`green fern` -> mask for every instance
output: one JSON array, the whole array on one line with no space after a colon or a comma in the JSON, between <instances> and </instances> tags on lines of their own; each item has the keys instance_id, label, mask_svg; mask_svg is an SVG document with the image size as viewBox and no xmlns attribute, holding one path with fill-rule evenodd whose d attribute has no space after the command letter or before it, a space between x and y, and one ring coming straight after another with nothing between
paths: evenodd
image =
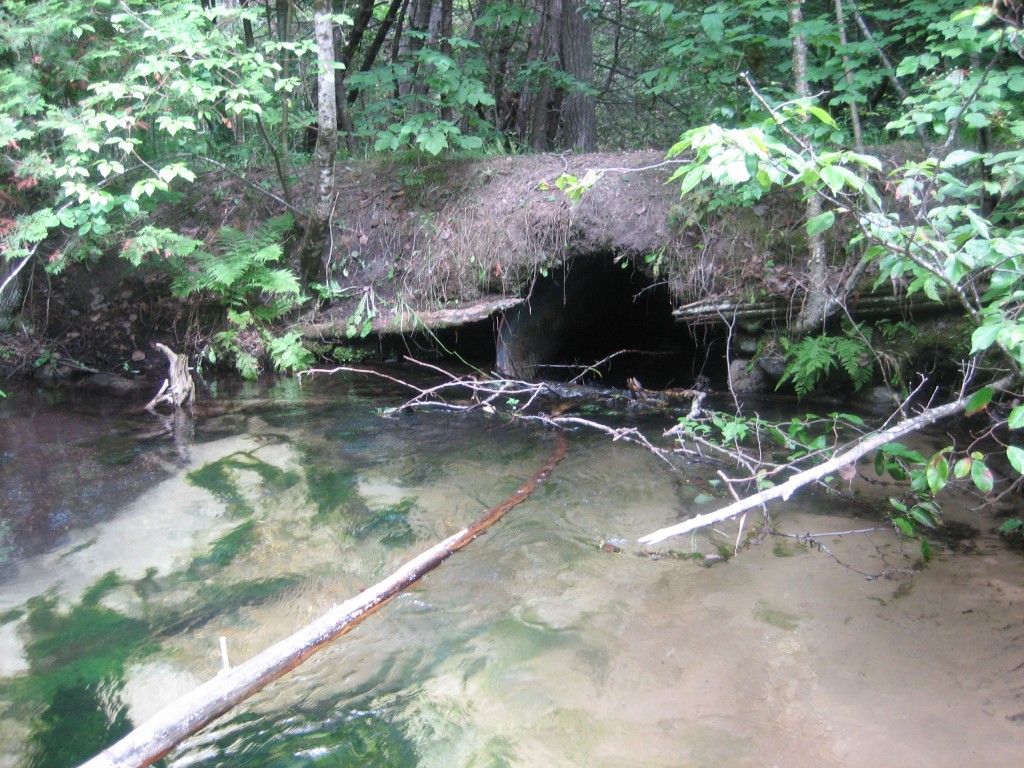
<instances>
[{"instance_id":1,"label":"green fern","mask_svg":"<svg viewBox=\"0 0 1024 768\"><path fill-rule=\"evenodd\" d=\"M297 330L284 335L267 340L267 349L276 369L280 371L291 371L302 370L310 367L314 361L313 355L302 343L301 335Z\"/></svg>"},{"instance_id":2,"label":"green fern","mask_svg":"<svg viewBox=\"0 0 1024 768\"><path fill-rule=\"evenodd\" d=\"M280 245L287 237L294 224L293 218L289 213L284 215L270 218L259 228L254 233L247 233L228 227L221 228L217 238L218 250L223 254L230 257L237 254L249 256L266 249L276 249L280 254Z\"/></svg>"},{"instance_id":3,"label":"green fern","mask_svg":"<svg viewBox=\"0 0 1024 768\"><path fill-rule=\"evenodd\" d=\"M290 214L269 219L251 235L226 227L221 230L216 241L215 253L196 250L188 260L181 261L179 272L171 287L175 295L185 297L200 293L207 293L215 300L227 307L238 310L250 309L263 320L268 321L281 316L297 304L300 291L299 281L291 271L275 265L283 258L282 242L294 223Z\"/></svg>"},{"instance_id":4,"label":"green fern","mask_svg":"<svg viewBox=\"0 0 1024 768\"><path fill-rule=\"evenodd\" d=\"M859 338L847 336L845 337L834 337L833 349L841 367L846 372L853 384L855 391L859 391L872 380L874 372L871 351L867 344Z\"/></svg>"},{"instance_id":5,"label":"green fern","mask_svg":"<svg viewBox=\"0 0 1024 768\"><path fill-rule=\"evenodd\" d=\"M779 380L777 389L790 382L799 397L804 397L814 391L833 371L840 370L846 373L856 392L872 381L874 373L873 359L870 347L858 336L849 335L839 336L822 335L815 337L806 337L795 343L782 340L788 362L783 375Z\"/></svg>"},{"instance_id":6,"label":"green fern","mask_svg":"<svg viewBox=\"0 0 1024 768\"><path fill-rule=\"evenodd\" d=\"M204 294L224 308L233 329L216 334L212 346L215 357L234 359L235 368L246 378L256 378L263 369L262 362L269 357L277 370L298 370L308 367L314 358L302 345L297 333L276 337L269 326L300 304L302 300L299 280L294 273L280 264L283 257L283 243L294 221L288 215L270 219L251 234L225 227L219 233L212 252L196 250L177 262L178 273L171 286L175 295L185 297L195 294Z\"/></svg>"}]
</instances>

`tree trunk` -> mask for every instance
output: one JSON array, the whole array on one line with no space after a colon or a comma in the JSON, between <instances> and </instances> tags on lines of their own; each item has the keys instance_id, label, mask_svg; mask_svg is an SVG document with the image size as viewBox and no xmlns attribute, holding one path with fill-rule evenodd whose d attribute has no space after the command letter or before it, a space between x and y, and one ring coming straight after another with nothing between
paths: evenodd
<instances>
[{"instance_id":1,"label":"tree trunk","mask_svg":"<svg viewBox=\"0 0 1024 768\"><path fill-rule=\"evenodd\" d=\"M303 288L320 279L323 266L323 253L331 220L335 194L335 164L338 140L337 131L337 112L335 100L335 79L332 23L330 19L331 9L331 0L314 0L314 33L318 51L318 130L315 152L316 190L299 252L300 271Z\"/></svg>"},{"instance_id":2,"label":"tree trunk","mask_svg":"<svg viewBox=\"0 0 1024 768\"><path fill-rule=\"evenodd\" d=\"M346 79L351 69L355 54L373 17L374 0L360 0L360 4L354 18L353 23L346 40L340 29L336 29L334 34L335 52L335 59L343 67L335 74L335 99L339 127L344 134L346 143L350 151L355 151L356 147L354 139L354 125L347 107ZM344 4L334 0L339 5L338 12L344 10Z\"/></svg>"},{"instance_id":3,"label":"tree trunk","mask_svg":"<svg viewBox=\"0 0 1024 768\"><path fill-rule=\"evenodd\" d=\"M561 116L561 143L563 147L584 152L594 151L597 147L596 124L596 104L592 89L594 78L592 23L590 18L582 13L583 8L581 0L563 0L562 29L563 69L588 89L585 93L577 90L568 92L564 99Z\"/></svg>"},{"instance_id":4,"label":"tree trunk","mask_svg":"<svg viewBox=\"0 0 1024 768\"><path fill-rule=\"evenodd\" d=\"M864 153L864 148L862 130L857 95L854 90L855 82L851 63L848 55L844 49L842 56L844 75L847 85L849 97L849 105L851 124L854 135L854 144L857 152ZM848 44L845 14L843 0L835 0L835 9L840 45L845 49Z\"/></svg>"},{"instance_id":5,"label":"tree trunk","mask_svg":"<svg viewBox=\"0 0 1024 768\"><path fill-rule=\"evenodd\" d=\"M451 59L453 53L451 42L453 31L453 4L452 0L441 0L439 9L440 11L440 25L438 30L440 37L440 52ZM442 108L440 116L442 120L448 121L452 121L454 117L454 110L452 106L447 105Z\"/></svg>"},{"instance_id":6,"label":"tree trunk","mask_svg":"<svg viewBox=\"0 0 1024 768\"><path fill-rule=\"evenodd\" d=\"M519 112L519 138L535 151L546 151L554 148L561 110L562 92L553 85L548 75L542 75L538 81L526 83L522 91ZM559 67L561 59L561 44L562 0L538 0L537 7L538 19L531 33L531 40L527 55L527 62L545 63L549 66Z\"/></svg>"},{"instance_id":7,"label":"tree trunk","mask_svg":"<svg viewBox=\"0 0 1024 768\"><path fill-rule=\"evenodd\" d=\"M535 151L548 151L558 147L589 152L596 148L596 106L592 88L594 77L592 24L590 18L581 13L583 0L537 0L537 21L532 28L526 58L529 64L542 65L540 77L524 85L520 95L517 117L517 134L522 141ZM584 86L586 92L559 87L548 73L551 69L568 74Z\"/></svg>"},{"instance_id":8,"label":"tree trunk","mask_svg":"<svg viewBox=\"0 0 1024 768\"><path fill-rule=\"evenodd\" d=\"M276 37L279 43L290 43L290 13L291 5L285 0L275 0L274 16L276 23ZM280 123L278 130L277 143L280 152L287 154L289 150L289 141L288 132L290 113L290 101L286 93L282 95ZM283 45L278 55L278 63L281 68L279 77L283 80L290 78L291 54ZM270 11L268 5L268 28L269 26Z\"/></svg>"},{"instance_id":9,"label":"tree trunk","mask_svg":"<svg viewBox=\"0 0 1024 768\"><path fill-rule=\"evenodd\" d=\"M369 47L364 54L359 70L361 72L367 72L372 68L391 28L407 4L408 0L392 0ZM347 103L351 106L355 101L359 92L350 89L347 96Z\"/></svg>"},{"instance_id":10,"label":"tree trunk","mask_svg":"<svg viewBox=\"0 0 1024 768\"><path fill-rule=\"evenodd\" d=\"M165 345L159 343L155 345L165 356L168 360L168 376L159 391L149 403L145 406L146 410L153 410L158 405L165 402L171 404L176 410L181 409L185 404L191 405L195 400L195 384L188 367L188 360L186 355L179 355Z\"/></svg>"},{"instance_id":11,"label":"tree trunk","mask_svg":"<svg viewBox=\"0 0 1024 768\"><path fill-rule=\"evenodd\" d=\"M30 256L19 261L6 259L0 253L0 332L6 331L20 312L24 293L25 277L24 267L31 261Z\"/></svg>"},{"instance_id":12,"label":"tree trunk","mask_svg":"<svg viewBox=\"0 0 1024 768\"><path fill-rule=\"evenodd\" d=\"M399 82L399 96L407 96L414 93L424 95L427 87L417 75L419 66L417 55L426 43L425 38L430 32L434 8L434 0L410 0L411 8L409 29L412 34L403 36L399 49L399 55L408 56L413 63L412 77L407 81ZM419 103L414 103L411 108L416 112L421 111L422 107Z\"/></svg>"},{"instance_id":13,"label":"tree trunk","mask_svg":"<svg viewBox=\"0 0 1024 768\"><path fill-rule=\"evenodd\" d=\"M829 288L830 271L826 255L824 240L820 232L809 236L810 264L811 278L801 311L793 327L799 336L823 329L823 325L833 309L835 302ZM807 46L805 37L799 27L802 23L802 12L803 0L789 0L789 19L791 38L794 87L799 98L806 99L811 96L807 75ZM807 219L811 220L822 213L822 200L820 195L811 192L806 204Z\"/></svg>"}]
</instances>

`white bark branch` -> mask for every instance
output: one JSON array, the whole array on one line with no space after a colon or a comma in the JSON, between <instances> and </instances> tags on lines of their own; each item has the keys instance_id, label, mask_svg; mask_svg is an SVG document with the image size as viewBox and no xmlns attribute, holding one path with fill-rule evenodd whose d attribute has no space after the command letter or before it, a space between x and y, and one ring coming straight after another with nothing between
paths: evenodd
<instances>
[{"instance_id":1,"label":"white bark branch","mask_svg":"<svg viewBox=\"0 0 1024 768\"><path fill-rule=\"evenodd\" d=\"M388 593L401 590L421 577L424 568L439 558L445 559L451 552L450 547L466 534L466 528L407 562L389 577L336 607L299 631L272 646L240 665L220 674L161 710L121 740L79 768L121 768L150 765L186 738L283 674L301 663L321 647L349 628L379 605Z\"/></svg>"},{"instance_id":2,"label":"white bark branch","mask_svg":"<svg viewBox=\"0 0 1024 768\"><path fill-rule=\"evenodd\" d=\"M240 665L222 672L190 693L166 707L115 744L84 764L79 768L139 768L150 765L168 753L182 741L276 679L302 663L327 643L344 634L380 606L416 582L469 543L513 508L530 497L538 484L546 480L565 454L567 441L559 434L551 453L536 474L498 505L486 511L470 525L407 562L391 575L353 598L335 607L315 621Z\"/></svg>"},{"instance_id":3,"label":"white bark branch","mask_svg":"<svg viewBox=\"0 0 1024 768\"><path fill-rule=\"evenodd\" d=\"M821 479L844 467L854 463L867 454L907 434L914 432L964 410L970 398L965 396L953 402L934 408L929 408L919 415L902 421L887 429L870 434L824 463L795 474L783 483L736 502L716 511L698 516L684 522L658 530L639 539L639 544L652 545L671 537L688 533L699 528L723 521L769 501L779 499L788 500L797 489ZM997 389L1007 386L1010 381L1009 377L991 385Z\"/></svg>"}]
</instances>

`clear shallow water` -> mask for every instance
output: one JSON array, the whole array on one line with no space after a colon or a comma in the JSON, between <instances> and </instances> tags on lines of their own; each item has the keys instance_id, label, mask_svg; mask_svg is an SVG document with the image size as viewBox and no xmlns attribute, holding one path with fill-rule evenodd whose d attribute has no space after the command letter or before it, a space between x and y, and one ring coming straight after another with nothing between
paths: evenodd
<instances>
[{"instance_id":1,"label":"clear shallow water","mask_svg":"<svg viewBox=\"0 0 1024 768\"><path fill-rule=\"evenodd\" d=\"M190 740L163 761L166 766L736 766L1019 765L1024 722L1024 564L985 532L991 523L965 508L958 515L982 530L963 552L940 548L936 562L923 572L870 582L792 540L772 538L711 569L678 559L649 560L630 542L693 511L710 470L694 466L691 477L670 473L652 456L598 435L573 434L568 455L547 483L489 532L348 634ZM507 496L545 460L551 436L479 416L417 414L382 420L374 409L403 399L374 382L333 378L221 393L189 424L172 433L118 401L2 402L0 488L13 546L0 588L0 766L74 766L177 696L217 673L222 635L235 662L248 658L367 586ZM823 497L800 500L779 509L780 528L796 533L864 528L863 505ZM828 539L841 560L869 572L913 564L890 534ZM670 546L711 552L735 536L735 526ZM25 436L37 420L50 425L38 438ZM600 550L602 539L623 546L620 555Z\"/></svg>"}]
</instances>

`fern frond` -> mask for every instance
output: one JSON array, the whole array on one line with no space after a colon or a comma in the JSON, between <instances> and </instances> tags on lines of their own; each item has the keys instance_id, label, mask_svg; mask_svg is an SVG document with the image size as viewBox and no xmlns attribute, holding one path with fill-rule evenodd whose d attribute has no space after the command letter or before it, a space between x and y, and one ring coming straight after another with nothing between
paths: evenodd
<instances>
[{"instance_id":1,"label":"fern frond","mask_svg":"<svg viewBox=\"0 0 1024 768\"><path fill-rule=\"evenodd\" d=\"M828 374L834 364L834 357L827 335L818 337L806 337L799 342L787 348L787 366L778 386L791 381L798 396L802 397L813 391L821 379Z\"/></svg>"},{"instance_id":2,"label":"fern frond","mask_svg":"<svg viewBox=\"0 0 1024 768\"><path fill-rule=\"evenodd\" d=\"M272 243L247 254L247 258L251 260L253 263L262 265L278 261L283 255L283 250L280 244L276 243Z\"/></svg>"},{"instance_id":3,"label":"fern frond","mask_svg":"<svg viewBox=\"0 0 1024 768\"><path fill-rule=\"evenodd\" d=\"M220 287L229 288L236 285L250 267L247 261L241 258L214 258L202 266L205 273Z\"/></svg>"},{"instance_id":4,"label":"fern frond","mask_svg":"<svg viewBox=\"0 0 1024 768\"><path fill-rule=\"evenodd\" d=\"M247 249L250 242L250 237L244 232L228 227L223 227L219 232L216 239L216 249L220 254L228 256L234 255Z\"/></svg>"},{"instance_id":5,"label":"fern frond","mask_svg":"<svg viewBox=\"0 0 1024 768\"><path fill-rule=\"evenodd\" d=\"M835 351L841 366L853 383L855 391L858 391L871 381L874 371L868 346L858 337L836 337L835 342Z\"/></svg>"},{"instance_id":6,"label":"fern frond","mask_svg":"<svg viewBox=\"0 0 1024 768\"><path fill-rule=\"evenodd\" d=\"M270 218L251 234L228 227L223 227L218 234L217 241L218 251L225 256L234 256L244 254L249 258L269 247L274 247L278 249L278 258L280 258L281 244L286 238L294 223L294 218L289 214Z\"/></svg>"},{"instance_id":7,"label":"fern frond","mask_svg":"<svg viewBox=\"0 0 1024 768\"><path fill-rule=\"evenodd\" d=\"M260 269L253 282L252 287L264 292L276 295L298 295L300 291L300 284L296 276L290 271L286 269Z\"/></svg>"},{"instance_id":8,"label":"fern frond","mask_svg":"<svg viewBox=\"0 0 1024 768\"><path fill-rule=\"evenodd\" d=\"M874 372L869 346L860 338L852 336L823 336L806 337L794 344L786 345L787 366L778 386L791 382L797 395L801 398L814 391L834 368L841 369L850 378L855 390L859 390L872 380Z\"/></svg>"},{"instance_id":9,"label":"fern frond","mask_svg":"<svg viewBox=\"0 0 1024 768\"><path fill-rule=\"evenodd\" d=\"M259 236L264 238L264 242L277 244L285 241L290 233L294 225L294 217L290 214L284 214L280 216L273 217L265 222L258 232Z\"/></svg>"}]
</instances>

